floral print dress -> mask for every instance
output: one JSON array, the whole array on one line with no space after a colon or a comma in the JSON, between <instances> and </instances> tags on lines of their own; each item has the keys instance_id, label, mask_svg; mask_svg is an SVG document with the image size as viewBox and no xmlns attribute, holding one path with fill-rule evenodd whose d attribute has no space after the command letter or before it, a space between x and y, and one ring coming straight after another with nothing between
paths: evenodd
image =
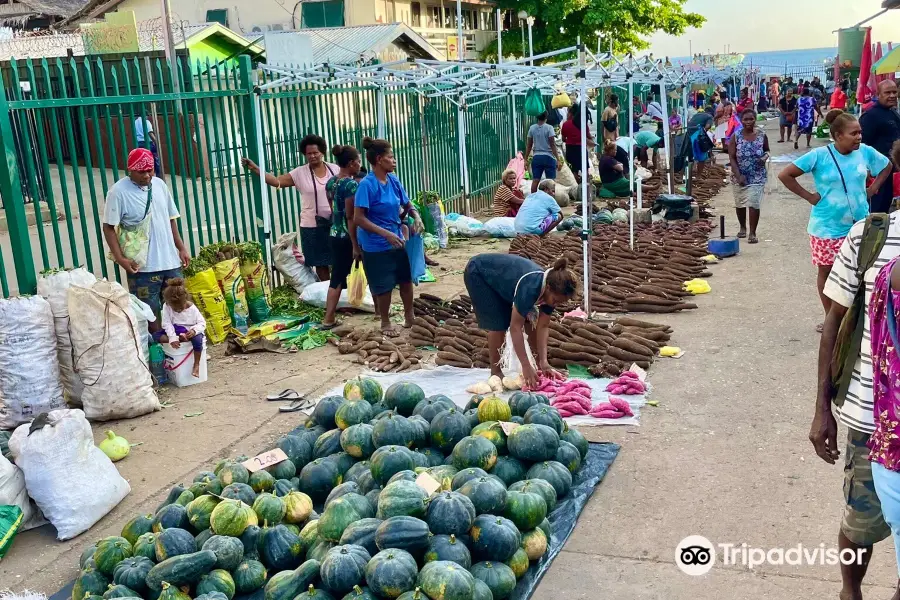
<instances>
[{"instance_id":1,"label":"floral print dress","mask_svg":"<svg viewBox=\"0 0 900 600\"><path fill-rule=\"evenodd\" d=\"M891 271L900 257L896 257L880 270L876 278L868 312L870 321L873 371L875 430L869 441L870 455L868 460L878 463L891 471L900 471L900 357L890 334L887 311L888 294L892 295L893 308L896 320L900 322L900 292L891 290Z\"/></svg>"}]
</instances>

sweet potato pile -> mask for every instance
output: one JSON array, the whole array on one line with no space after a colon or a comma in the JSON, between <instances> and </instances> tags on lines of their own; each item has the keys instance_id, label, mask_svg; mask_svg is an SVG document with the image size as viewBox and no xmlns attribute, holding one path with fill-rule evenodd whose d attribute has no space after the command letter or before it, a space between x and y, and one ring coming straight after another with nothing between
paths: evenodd
<instances>
[{"instance_id":1,"label":"sweet potato pile","mask_svg":"<svg viewBox=\"0 0 900 600\"><path fill-rule=\"evenodd\" d=\"M701 258L707 254L706 245L711 226L705 221L695 223L679 222L667 223L662 221L652 224L643 224L635 226L635 250L629 248L627 223L595 224L591 241L592 263L591 290L591 311L665 313L697 308L695 304L684 301L691 294L683 289L683 282L699 277L708 277L712 275ZM572 268L583 282L582 244L578 231L574 231L563 237L516 236L511 243L510 252L531 259L546 269L560 256L567 256ZM580 295L573 300L572 307L581 303Z\"/></svg>"},{"instance_id":2,"label":"sweet potato pile","mask_svg":"<svg viewBox=\"0 0 900 600\"><path fill-rule=\"evenodd\" d=\"M379 330L362 329L336 328L335 332L342 337L336 344L340 354L357 354L357 361L374 371L385 372L399 372L418 369L420 362L423 358L423 353L410 343L399 339L385 337Z\"/></svg>"}]
</instances>

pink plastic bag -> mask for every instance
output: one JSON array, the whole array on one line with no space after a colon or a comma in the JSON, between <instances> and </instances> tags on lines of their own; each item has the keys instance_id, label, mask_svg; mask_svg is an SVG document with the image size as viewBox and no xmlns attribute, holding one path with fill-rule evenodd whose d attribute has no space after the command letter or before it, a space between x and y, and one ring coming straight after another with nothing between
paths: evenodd
<instances>
[{"instance_id":1,"label":"pink plastic bag","mask_svg":"<svg viewBox=\"0 0 900 600\"><path fill-rule=\"evenodd\" d=\"M517 152L516 157L510 160L507 166L507 170L513 170L516 174L517 178L516 183L516 189L520 188L525 171L525 161L522 152Z\"/></svg>"}]
</instances>

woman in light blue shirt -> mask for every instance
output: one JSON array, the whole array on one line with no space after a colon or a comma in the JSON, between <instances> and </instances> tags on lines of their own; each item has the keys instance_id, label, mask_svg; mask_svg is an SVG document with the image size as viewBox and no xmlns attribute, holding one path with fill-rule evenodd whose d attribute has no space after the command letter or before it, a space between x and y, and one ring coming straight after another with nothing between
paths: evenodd
<instances>
[{"instance_id":1,"label":"woman in light blue shirt","mask_svg":"<svg viewBox=\"0 0 900 600\"><path fill-rule=\"evenodd\" d=\"M789 190L812 205L808 229L813 263L818 269L818 290L826 315L832 302L823 293L823 289L844 239L855 222L866 218L869 213L868 198L875 194L889 177L892 171L889 160L874 149L861 143L862 135L860 124L855 116L841 111L831 111L826 117L835 143L814 149L786 167L778 177ZM812 174L816 189L815 193L805 189L797 179L805 173ZM866 184L869 175L876 178L867 189Z\"/></svg>"}]
</instances>

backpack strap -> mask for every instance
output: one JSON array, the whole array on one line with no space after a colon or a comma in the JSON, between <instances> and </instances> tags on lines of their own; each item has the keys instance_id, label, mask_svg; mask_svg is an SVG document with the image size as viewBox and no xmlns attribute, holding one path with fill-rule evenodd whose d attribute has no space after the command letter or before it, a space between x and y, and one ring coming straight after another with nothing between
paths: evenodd
<instances>
[{"instance_id":1,"label":"backpack strap","mask_svg":"<svg viewBox=\"0 0 900 600\"><path fill-rule=\"evenodd\" d=\"M853 304L846 313L840 325L832 359L832 384L837 393L832 400L837 407L842 406L848 390L855 364L860 355L861 345L864 332L866 315L865 304L865 294L866 288L865 273L874 266L887 239L890 223L889 215L882 213L874 213L867 217L857 255L857 280L859 285Z\"/></svg>"}]
</instances>

